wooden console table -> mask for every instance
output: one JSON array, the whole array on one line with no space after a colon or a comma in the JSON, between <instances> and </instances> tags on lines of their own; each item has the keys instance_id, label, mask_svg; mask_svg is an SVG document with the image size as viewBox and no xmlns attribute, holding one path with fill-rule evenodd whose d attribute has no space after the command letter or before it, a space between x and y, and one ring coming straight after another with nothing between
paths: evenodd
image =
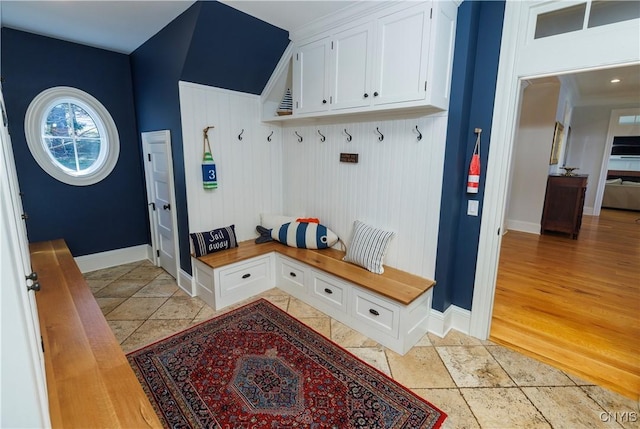
<instances>
[{"instance_id":1,"label":"wooden console table","mask_svg":"<svg viewBox=\"0 0 640 429\"><path fill-rule=\"evenodd\" d=\"M571 176L559 175L551 175L548 177L544 207L541 222L541 234L549 231L566 233L571 235L573 239L577 239L581 225L588 175L575 175Z\"/></svg>"}]
</instances>

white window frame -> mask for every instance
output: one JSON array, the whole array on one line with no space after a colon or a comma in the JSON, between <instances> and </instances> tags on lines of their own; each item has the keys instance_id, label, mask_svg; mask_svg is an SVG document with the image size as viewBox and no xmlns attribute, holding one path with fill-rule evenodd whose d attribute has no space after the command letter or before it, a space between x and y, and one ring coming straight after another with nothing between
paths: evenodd
<instances>
[{"instance_id":1,"label":"white window frame","mask_svg":"<svg viewBox=\"0 0 640 429\"><path fill-rule=\"evenodd\" d=\"M114 120L106 108L96 98L78 88L60 86L44 90L33 99L28 108L25 117L25 133L28 146L35 160L42 169L55 179L67 184L77 186L88 186L99 182L108 176L115 167L118 159L120 146L118 132ZM56 104L70 102L78 105L85 109L92 117L100 129L101 137L104 132L104 152L101 146L101 154L96 161L96 165L84 173L80 173L63 168L59 163L52 158L43 140L42 129L43 121Z\"/></svg>"}]
</instances>

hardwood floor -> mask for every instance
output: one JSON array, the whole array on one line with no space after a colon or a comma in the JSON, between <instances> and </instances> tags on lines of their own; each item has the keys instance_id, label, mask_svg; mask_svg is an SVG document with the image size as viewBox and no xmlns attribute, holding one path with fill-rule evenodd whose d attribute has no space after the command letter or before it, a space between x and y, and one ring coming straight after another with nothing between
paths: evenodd
<instances>
[{"instance_id":1,"label":"hardwood floor","mask_svg":"<svg viewBox=\"0 0 640 429\"><path fill-rule=\"evenodd\" d=\"M510 231L503 237L494 305L490 339L629 397L637 400L640 394L640 212L613 210L602 210L600 217L585 216L578 239L573 241L568 235L540 235Z\"/></svg>"}]
</instances>

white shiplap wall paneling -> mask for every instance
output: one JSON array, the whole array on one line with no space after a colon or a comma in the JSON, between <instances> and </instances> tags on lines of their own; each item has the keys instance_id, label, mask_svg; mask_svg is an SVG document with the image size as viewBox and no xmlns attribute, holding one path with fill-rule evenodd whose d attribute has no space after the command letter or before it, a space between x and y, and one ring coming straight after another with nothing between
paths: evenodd
<instances>
[{"instance_id":1,"label":"white shiplap wall paneling","mask_svg":"<svg viewBox=\"0 0 640 429\"><path fill-rule=\"evenodd\" d=\"M388 265L432 278L434 277L447 115L437 115L408 119L325 125L287 125L283 130L283 178L284 214L317 217L349 244L353 221L358 219L379 227L396 232L385 261ZM358 164L339 163L340 152L359 154ZM344 128L352 135L352 141L347 143ZM417 141L416 125L424 137ZM294 132L298 132L304 139L300 144ZM327 139L321 143L318 128ZM376 127L385 136L380 142Z\"/></svg>"},{"instance_id":2,"label":"white shiplap wall paneling","mask_svg":"<svg viewBox=\"0 0 640 429\"><path fill-rule=\"evenodd\" d=\"M180 87L180 97L189 223L190 232L204 231L235 224L238 240L247 240L256 236L255 229L261 212L282 212L282 189L280 177L282 166L281 128L265 125L260 122L260 105L258 96L181 82ZM201 183L202 131L205 126L215 126L208 132L218 176L218 190L204 190ZM237 137L244 128L241 141ZM273 130L271 141L266 140Z\"/></svg>"},{"instance_id":3,"label":"white shiplap wall paneling","mask_svg":"<svg viewBox=\"0 0 640 429\"><path fill-rule=\"evenodd\" d=\"M447 117L446 113L407 119L397 118L375 121L299 124L287 123L271 125L260 122L260 105L258 96L181 82L180 93L190 233L235 224L239 240L253 239L260 213L281 213L294 216L317 217L349 244L353 221L358 219L395 232L385 263L391 266L434 279ZM217 190L205 191L201 185L202 129L209 124L217 127L209 133L219 178ZM358 164L338 162L342 152L359 154ZM384 140L380 142L376 127L384 134ZM416 125L422 134L422 140L417 140ZM348 143L345 129L353 139ZM295 131L304 139L299 143ZM242 141L237 138L243 128ZM324 143L318 130L326 137Z\"/></svg>"}]
</instances>

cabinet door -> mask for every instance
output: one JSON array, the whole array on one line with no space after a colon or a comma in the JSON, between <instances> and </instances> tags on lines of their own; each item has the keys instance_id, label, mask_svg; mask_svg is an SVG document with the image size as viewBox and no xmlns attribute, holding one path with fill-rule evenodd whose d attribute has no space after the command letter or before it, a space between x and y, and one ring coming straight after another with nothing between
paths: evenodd
<instances>
[{"instance_id":1,"label":"cabinet door","mask_svg":"<svg viewBox=\"0 0 640 429\"><path fill-rule=\"evenodd\" d=\"M336 34L333 39L332 44L333 55L332 74L331 109L362 107L370 105L372 97L369 91L373 64L373 56L372 25L368 23Z\"/></svg>"},{"instance_id":2,"label":"cabinet door","mask_svg":"<svg viewBox=\"0 0 640 429\"><path fill-rule=\"evenodd\" d=\"M374 97L373 103L377 105L383 104L423 100L426 95L426 84L430 23L430 2L422 2L417 5L401 11L378 18L376 31L375 80L372 88Z\"/></svg>"},{"instance_id":3,"label":"cabinet door","mask_svg":"<svg viewBox=\"0 0 640 429\"><path fill-rule=\"evenodd\" d=\"M293 75L294 85L294 113L298 114L328 110L329 106L329 101L328 74L330 62L330 38L327 37L301 46L295 54Z\"/></svg>"}]
</instances>

